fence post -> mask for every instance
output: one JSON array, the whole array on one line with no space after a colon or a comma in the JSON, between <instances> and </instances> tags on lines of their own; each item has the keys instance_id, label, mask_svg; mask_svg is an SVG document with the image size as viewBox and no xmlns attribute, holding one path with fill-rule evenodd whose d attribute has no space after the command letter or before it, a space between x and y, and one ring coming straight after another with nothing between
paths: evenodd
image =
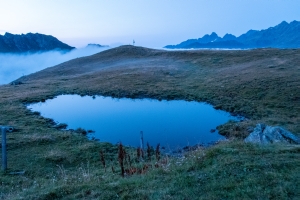
<instances>
[{"instance_id":1,"label":"fence post","mask_svg":"<svg viewBox=\"0 0 300 200\"><path fill-rule=\"evenodd\" d=\"M6 127L2 126L0 126L2 131L2 169L4 172L7 168L7 157L6 142Z\"/></svg>"},{"instance_id":2,"label":"fence post","mask_svg":"<svg viewBox=\"0 0 300 200\"><path fill-rule=\"evenodd\" d=\"M144 150L144 144L143 131L140 131L140 146L141 150Z\"/></svg>"}]
</instances>

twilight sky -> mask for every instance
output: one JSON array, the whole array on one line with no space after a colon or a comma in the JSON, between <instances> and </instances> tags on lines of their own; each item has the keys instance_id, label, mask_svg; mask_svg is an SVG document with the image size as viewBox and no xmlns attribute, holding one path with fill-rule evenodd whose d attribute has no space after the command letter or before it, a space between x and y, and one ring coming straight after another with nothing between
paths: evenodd
<instances>
[{"instance_id":1,"label":"twilight sky","mask_svg":"<svg viewBox=\"0 0 300 200\"><path fill-rule=\"evenodd\" d=\"M89 43L97 43L107 45L120 44L128 44L135 40L137 46L156 47L160 47L170 44L176 44L187 39L201 37L205 34L216 32L219 36L223 36L227 33L231 33L238 36L250 29L257 30L265 29L271 26L275 26L284 20L288 22L295 20L300 21L300 0L0 0L0 34L7 32L18 34L31 32L52 35L71 46L82 47Z\"/></svg>"}]
</instances>

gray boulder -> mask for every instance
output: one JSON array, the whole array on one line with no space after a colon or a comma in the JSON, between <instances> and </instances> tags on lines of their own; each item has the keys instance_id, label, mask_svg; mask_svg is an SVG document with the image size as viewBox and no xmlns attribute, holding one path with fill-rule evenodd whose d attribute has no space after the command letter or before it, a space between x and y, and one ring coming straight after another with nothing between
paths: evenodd
<instances>
[{"instance_id":1,"label":"gray boulder","mask_svg":"<svg viewBox=\"0 0 300 200\"><path fill-rule=\"evenodd\" d=\"M277 126L273 127L271 126L267 126L263 124L257 124L252 133L244 140L245 142L262 144L281 143L285 143L300 144L300 139L296 136L290 132L282 128Z\"/></svg>"}]
</instances>

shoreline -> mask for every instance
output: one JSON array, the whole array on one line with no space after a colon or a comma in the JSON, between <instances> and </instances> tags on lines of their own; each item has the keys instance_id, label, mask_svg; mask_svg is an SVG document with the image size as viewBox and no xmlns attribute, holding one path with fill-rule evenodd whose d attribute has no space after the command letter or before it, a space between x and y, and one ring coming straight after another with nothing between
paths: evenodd
<instances>
[{"instance_id":1,"label":"shoreline","mask_svg":"<svg viewBox=\"0 0 300 200\"><path fill-rule=\"evenodd\" d=\"M247 51L225 51L219 52L205 51L167 52L138 47L123 46L118 48L108 50L92 56L72 60L67 62L18 79L22 84L0 86L0 124L12 126L17 129L8 136L8 172L27 171L22 175L14 176L4 173L0 175L2 183L0 197L6 199L14 199L22 197L27 199L72 198L94 198L111 199L116 197L116 192L120 197L135 199L141 197L150 198L190 198L197 194L202 198L214 199L218 198L233 199L237 197L244 198L296 198L298 192L294 184L300 182L294 174L299 173L299 145L272 145L264 147L241 142L249 133L248 127L253 127L259 122L282 126L296 135L300 135L300 105L299 76L300 50L259 49ZM38 102L62 94L76 94L83 95L99 95L117 97L172 99L208 102L216 108L232 113L240 113L248 119L238 123L228 123L218 128L230 140L208 148L193 152L178 165L172 158L167 167L151 169L148 173L121 178L118 163L118 148L110 144L92 141L79 134L73 134L53 128L51 121L29 111L26 107L26 103ZM109 167L114 166L117 172L105 171L99 158L99 150L104 151Z\"/></svg>"}]
</instances>

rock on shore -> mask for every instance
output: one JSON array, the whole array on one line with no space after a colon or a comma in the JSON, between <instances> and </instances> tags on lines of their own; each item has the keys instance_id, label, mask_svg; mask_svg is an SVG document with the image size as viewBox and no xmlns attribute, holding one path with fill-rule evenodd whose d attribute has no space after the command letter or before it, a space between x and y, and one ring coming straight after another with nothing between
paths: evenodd
<instances>
[{"instance_id":1,"label":"rock on shore","mask_svg":"<svg viewBox=\"0 0 300 200\"><path fill-rule=\"evenodd\" d=\"M246 142L262 144L281 143L285 143L300 144L300 139L296 136L290 132L278 126L273 127L271 126L267 126L264 124L257 124L253 131L244 141Z\"/></svg>"}]
</instances>

